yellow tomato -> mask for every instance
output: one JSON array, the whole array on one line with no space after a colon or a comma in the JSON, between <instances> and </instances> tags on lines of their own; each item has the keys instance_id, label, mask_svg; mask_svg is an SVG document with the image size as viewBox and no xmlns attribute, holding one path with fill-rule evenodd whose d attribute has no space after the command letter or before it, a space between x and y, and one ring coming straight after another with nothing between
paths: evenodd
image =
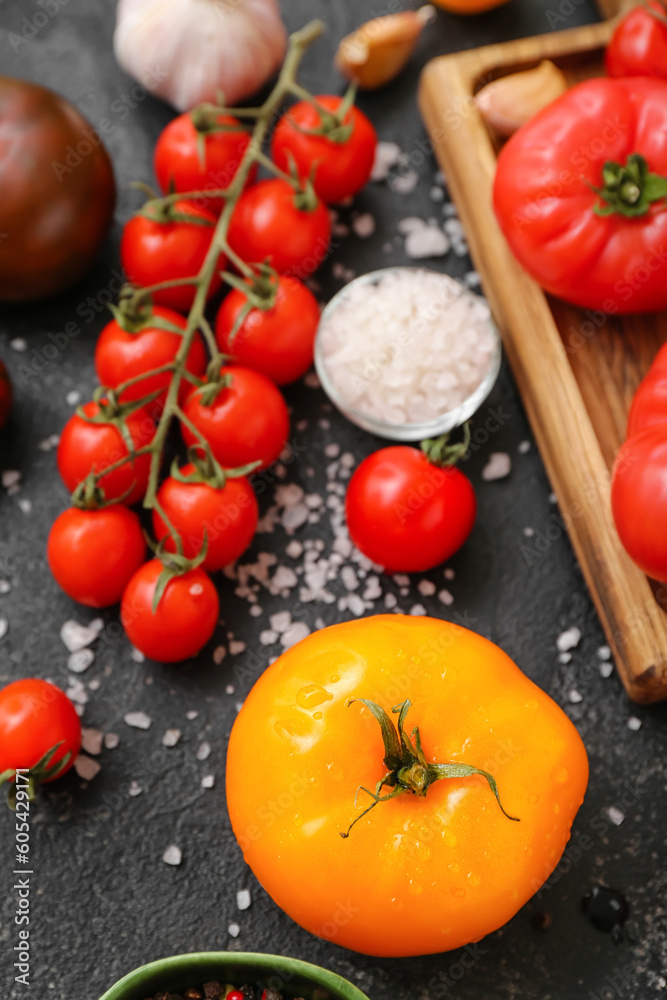
<instances>
[{"instance_id":1,"label":"yellow tomato","mask_svg":"<svg viewBox=\"0 0 667 1000\"><path fill-rule=\"evenodd\" d=\"M450 12L462 14L472 14L484 12L508 2L508 0L432 0L436 5Z\"/></svg>"},{"instance_id":2,"label":"yellow tomato","mask_svg":"<svg viewBox=\"0 0 667 1000\"><path fill-rule=\"evenodd\" d=\"M250 867L275 902L305 929L345 947L375 956L402 956L441 952L475 941L507 922L551 874L562 854L586 788L589 767L583 743L565 713L494 644L464 628L435 619L384 614L322 629L285 652L257 681L235 722L230 740L227 769L227 801L233 829ZM378 720L383 708L396 726L396 707L408 701L403 747L387 749ZM460 777L439 777L435 764L455 764ZM374 801L361 787L376 792L391 798L361 815ZM413 726L420 728L422 764ZM491 785L495 778L499 802Z\"/></svg>"}]
</instances>

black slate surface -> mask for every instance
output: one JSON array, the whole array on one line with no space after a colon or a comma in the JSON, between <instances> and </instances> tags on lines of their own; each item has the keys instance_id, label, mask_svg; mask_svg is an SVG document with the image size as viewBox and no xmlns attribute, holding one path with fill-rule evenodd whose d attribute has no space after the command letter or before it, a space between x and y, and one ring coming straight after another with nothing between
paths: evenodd
<instances>
[{"instance_id":1,"label":"black slate surface","mask_svg":"<svg viewBox=\"0 0 667 1000\"><path fill-rule=\"evenodd\" d=\"M224 627L196 663L171 668L133 661L112 608L92 667L82 677L89 696L83 724L120 734L119 748L101 752L102 772L88 785L72 773L44 796L33 819L32 995L55 1000L94 1000L124 973L153 958L191 950L234 949L284 953L320 963L350 978L375 1000L457 997L463 1000L646 998L664 995L667 960L665 845L665 706L642 708L630 705L617 678L601 678L597 650L605 641L564 531L537 557L534 539L558 517L537 450L517 451L531 433L506 367L476 426L493 410L502 413L501 427L477 446L466 468L479 492L479 521L467 546L453 559L452 607L418 593L415 580L400 607L421 603L434 616L468 615L474 628L496 641L565 708L584 738L591 759L591 785L557 876L506 927L482 942L472 967L464 971L457 953L412 960L381 961L356 955L312 937L293 924L265 895L244 865L230 829L224 799L225 747L236 709L274 648L258 647L257 637L271 613L287 605L312 626L318 614L328 623L344 618L334 606L300 606L261 594L262 618L252 618L227 579L219 583L225 625L248 649L214 666L211 649L226 640ZM111 55L112 2L5 0L0 6L1 72L42 82L65 94L94 122L110 116L115 126L108 139L120 190L114 235L86 281L67 294L41 305L0 309L0 351L15 379L16 401L11 422L0 438L1 468L20 470L21 492L0 498L0 577L11 581L11 592L0 596L0 615L9 621L9 633L0 645L0 682L24 675L45 676L67 686L66 652L58 633L67 617L87 622L94 615L72 604L57 588L46 567L45 544L50 524L68 502L55 470L55 454L37 448L73 412L65 397L74 389L87 398L95 385L92 359L95 339L105 320L105 290L115 285L120 228L138 202L129 181L151 181L151 148L172 112L149 97L121 117L117 100L132 87ZM331 273L336 260L358 272L405 261L400 240L389 255L381 247L395 238L397 220L408 215L437 216L441 208L428 197L436 167L426 148L414 97L420 63L439 53L591 21L597 17L591 0L515 0L495 12L469 19L440 14L407 73L384 91L360 100L382 138L399 142L420 172L420 185L409 195L394 194L383 184L368 186L355 208L374 213L378 228L371 240L346 239L320 274L325 299L341 285ZM382 444L327 410L322 392L299 384L286 392L296 420L308 418L308 428L296 435L304 453L288 470L286 480L325 493L324 444L337 441L358 460ZM317 93L340 87L330 60L339 37L380 9L367 0L284 0L282 7L290 30L319 15L330 31L305 59L302 81ZM23 998L29 990L13 982L12 817L0 812L2 997ZM580 897L595 882L620 888L630 901L631 919L621 943L593 928L580 913ZM511 476L499 482L483 483L479 474L492 451L508 451L514 460ZM71 320L79 321L83 332L43 365L39 359L50 336ZM568 665L559 663L555 642L560 631L576 624L583 636ZM287 540L281 529L257 539L253 550L282 554ZM470 262L451 254L430 264L460 276L470 269ZM154 721L146 733L122 722L129 710L144 710ZM165 866L161 854L172 843L184 850L180 868ZM296 537L332 537L325 521L298 530ZM178 747L166 750L160 740L170 726L184 731ZM29 41L18 41L43 8L51 12ZM238 913L235 893L249 887L253 906ZM541 912L552 918L549 931L536 930L531 919ZM194 755L202 739L214 748L204 764ZM609 806L625 814L620 827L608 821ZM8 346L18 336L29 342L23 354ZM215 789L200 788L203 774L215 774ZM231 921L242 928L235 940L226 931ZM442 588L442 570L425 575ZM132 779L142 787L141 795L127 794ZM642 721L638 732L627 727L630 716Z\"/></svg>"}]
</instances>

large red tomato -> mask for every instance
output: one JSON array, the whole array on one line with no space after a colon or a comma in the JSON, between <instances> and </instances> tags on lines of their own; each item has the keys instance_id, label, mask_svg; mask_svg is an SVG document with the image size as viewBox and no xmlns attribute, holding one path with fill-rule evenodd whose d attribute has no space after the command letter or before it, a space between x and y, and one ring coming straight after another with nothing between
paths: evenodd
<instances>
[{"instance_id":1,"label":"large red tomato","mask_svg":"<svg viewBox=\"0 0 667 1000\"><path fill-rule=\"evenodd\" d=\"M116 192L111 162L98 132L68 101L42 86L23 80L0 77L0 281L0 301L26 301L54 294L73 284L89 269L112 224Z\"/></svg>"},{"instance_id":2,"label":"large red tomato","mask_svg":"<svg viewBox=\"0 0 667 1000\"><path fill-rule=\"evenodd\" d=\"M596 78L581 83L555 101L513 135L500 153L494 189L495 210L505 236L521 265L548 291L578 305L611 313L627 313L658 310L667 307L667 210L667 81L640 77L616 80Z\"/></svg>"},{"instance_id":3,"label":"large red tomato","mask_svg":"<svg viewBox=\"0 0 667 1000\"><path fill-rule=\"evenodd\" d=\"M180 335L152 324L149 319L135 331L126 329L114 318L103 329L97 341L95 352L95 367L98 378L103 385L112 388L162 366L173 362L182 342ZM163 389L156 402L163 403L172 375L170 371L139 380L124 390L120 401L136 400ZM187 357L186 369L197 376L202 376L206 370L207 356L202 338L196 333ZM153 315L185 331L187 323L181 314L166 308L157 306L153 308ZM187 391L187 383L184 379L181 385L181 398Z\"/></svg>"},{"instance_id":4,"label":"large red tomato","mask_svg":"<svg viewBox=\"0 0 667 1000\"><path fill-rule=\"evenodd\" d=\"M167 219L162 219L163 205L158 201L149 203L142 212L135 215L128 221L123 232L120 249L122 264L128 279L139 286L146 287L170 280L197 277L212 241L216 219L213 213L191 201L176 202ZM192 305L196 291L194 284L183 284L158 291L152 294L153 302L187 313ZM207 297L211 298L220 287L221 279L218 272L226 266L225 255L220 255L219 262L209 288ZM192 218L199 221L187 221Z\"/></svg>"},{"instance_id":5,"label":"large red tomato","mask_svg":"<svg viewBox=\"0 0 667 1000\"><path fill-rule=\"evenodd\" d=\"M259 460L261 468L266 468L278 458L287 441L289 430L289 415L285 401L278 388L261 373L238 366L221 368L220 376L229 380L229 384L221 388L210 403L205 397L206 387L191 391L183 407L185 415L207 440L215 458L223 468L234 469ZM181 429L184 440L189 445L196 444L199 440L188 426L182 422Z\"/></svg>"},{"instance_id":6,"label":"large red tomato","mask_svg":"<svg viewBox=\"0 0 667 1000\"><path fill-rule=\"evenodd\" d=\"M232 215L228 233L229 246L245 261L258 264L267 261L278 272L304 278L317 269L327 256L330 242L331 224L327 206L312 193L299 194L284 180L276 178L262 181L245 191L240 198Z\"/></svg>"},{"instance_id":7,"label":"large red tomato","mask_svg":"<svg viewBox=\"0 0 667 1000\"><path fill-rule=\"evenodd\" d=\"M312 364L314 342L320 315L318 302L308 288L296 279L286 275L280 275L274 288L273 305L266 309L254 306L239 325L240 314L248 306L248 297L235 288L226 296L218 312L215 327L216 339L221 352L231 356L236 363L260 371L278 385L288 384L302 376Z\"/></svg>"},{"instance_id":8,"label":"large red tomato","mask_svg":"<svg viewBox=\"0 0 667 1000\"><path fill-rule=\"evenodd\" d=\"M662 0L648 0L631 10L617 25L605 55L605 62L607 71L610 77L650 76L667 78L667 4Z\"/></svg>"},{"instance_id":9,"label":"large red tomato","mask_svg":"<svg viewBox=\"0 0 667 1000\"><path fill-rule=\"evenodd\" d=\"M112 422L92 422L76 413L68 421L61 434L57 452L58 469L66 487L71 493L92 472L100 472L129 455L128 446L117 424ZM143 454L134 459L129 460L113 471L101 477L98 484L103 489L106 500L117 500L129 506L143 497L147 486L150 466L150 454ZM145 412L137 411L125 417L125 425L136 450L150 443L156 429L153 421ZM97 418L101 411L97 403L89 402L83 406L84 417Z\"/></svg>"},{"instance_id":10,"label":"large red tomato","mask_svg":"<svg viewBox=\"0 0 667 1000\"><path fill-rule=\"evenodd\" d=\"M303 182L312 177L314 189L322 200L329 204L338 203L357 193L368 181L373 165L377 140L375 130L368 118L353 104L339 122L336 116L340 111L344 99L331 95L319 95L314 99L325 111L324 115L309 101L300 101L287 111L277 124L272 143L272 156L277 165L288 173L294 162ZM320 130L320 134L312 134L314 130Z\"/></svg>"},{"instance_id":11,"label":"large red tomato","mask_svg":"<svg viewBox=\"0 0 667 1000\"><path fill-rule=\"evenodd\" d=\"M154 154L155 173L163 193L203 191L227 188L232 181L250 141L250 134L237 119L227 115L210 115L199 108L175 118L167 125L158 138ZM221 199L207 198L196 202L214 212L220 212L224 203ZM256 166L251 173L249 180L253 179L256 172Z\"/></svg>"}]
</instances>

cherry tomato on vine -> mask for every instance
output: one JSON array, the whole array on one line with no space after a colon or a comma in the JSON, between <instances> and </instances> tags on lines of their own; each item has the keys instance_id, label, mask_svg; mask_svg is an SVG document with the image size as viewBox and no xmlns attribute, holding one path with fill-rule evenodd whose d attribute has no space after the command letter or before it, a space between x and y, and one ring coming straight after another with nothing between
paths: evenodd
<instances>
[{"instance_id":1,"label":"cherry tomato on vine","mask_svg":"<svg viewBox=\"0 0 667 1000\"><path fill-rule=\"evenodd\" d=\"M219 598L209 576L199 567L169 579L157 608L153 611L153 598L163 566L159 559L153 559L143 565L131 579L126 588L121 603L121 622L132 644L148 657L159 662L176 662L195 656L213 635L219 614Z\"/></svg>"},{"instance_id":2,"label":"cherry tomato on vine","mask_svg":"<svg viewBox=\"0 0 667 1000\"><path fill-rule=\"evenodd\" d=\"M647 76L667 78L667 4L662 0L650 0L645 4L640 4L629 12L617 25L605 54L605 63L608 75L612 77Z\"/></svg>"},{"instance_id":3,"label":"cherry tomato on vine","mask_svg":"<svg viewBox=\"0 0 667 1000\"><path fill-rule=\"evenodd\" d=\"M59 515L50 531L47 546L47 557L52 574L60 587L72 599L90 607L101 608L116 604L121 598L127 583L144 561L146 546L139 518L135 513L124 506L118 504L96 509L69 508Z\"/></svg>"},{"instance_id":4,"label":"cherry tomato on vine","mask_svg":"<svg viewBox=\"0 0 667 1000\"><path fill-rule=\"evenodd\" d=\"M122 265L129 280L143 288L166 281L197 276L209 249L217 220L213 213L189 201L177 201L167 213L167 219L162 218L163 204L159 201L149 203L145 210L149 215L138 213L129 220L124 229L120 249ZM152 296L155 303L186 313L191 309L195 294L195 285L185 284L154 292ZM221 281L218 272L227 265L222 253L206 297L211 298L220 287ZM199 222L191 222L184 218L171 218L174 213L178 216L194 217Z\"/></svg>"},{"instance_id":5,"label":"cherry tomato on vine","mask_svg":"<svg viewBox=\"0 0 667 1000\"><path fill-rule=\"evenodd\" d=\"M62 480L71 493L92 472L99 472L130 454L127 445L115 423L103 422L89 422L77 413L69 419L61 434L57 452L57 463ZM150 462L150 454L144 454L126 462L110 473L102 476L98 485L103 489L106 500L118 500L129 507L143 497L148 481ZM155 424L145 411L140 410L125 416L125 423L135 449L148 445L154 437ZM96 402L89 402L82 407L86 417L94 418L102 412Z\"/></svg>"},{"instance_id":6,"label":"cherry tomato on vine","mask_svg":"<svg viewBox=\"0 0 667 1000\"><path fill-rule=\"evenodd\" d=\"M463 545L472 530L476 514L476 500L473 487L468 478L455 467L442 467L432 464L422 450L400 445L381 449L367 457L355 471L349 483L346 499L346 515L350 537L362 553L389 572L415 572L428 570L447 560Z\"/></svg>"},{"instance_id":7,"label":"cherry tomato on vine","mask_svg":"<svg viewBox=\"0 0 667 1000\"><path fill-rule=\"evenodd\" d=\"M267 311L254 306L230 339L240 314L248 302L247 296L235 288L225 298L218 312L215 327L216 339L221 352L233 357L234 362L261 372L278 385L288 384L302 376L311 366L313 359L313 347L320 314L318 303L314 296L304 284L287 275L281 275L278 280L273 305Z\"/></svg>"},{"instance_id":8,"label":"cherry tomato on vine","mask_svg":"<svg viewBox=\"0 0 667 1000\"><path fill-rule=\"evenodd\" d=\"M208 441L215 458L223 468L237 468L255 461L261 461L261 468L266 468L277 459L287 442L289 431L289 415L284 398L274 383L260 373L240 366L224 366L220 372L221 376L229 378L231 384L221 387L212 404L207 405L202 397L203 389L193 389L182 406L185 415ZM198 439L186 424L181 423L182 436L187 445L197 444Z\"/></svg>"},{"instance_id":9,"label":"cherry tomato on vine","mask_svg":"<svg viewBox=\"0 0 667 1000\"><path fill-rule=\"evenodd\" d=\"M232 181L241 162L251 137L236 118L228 115L216 115L212 117L200 108L176 117L167 125L158 138L154 154L154 168L162 193L202 191L227 188ZM204 200L198 199L196 203L215 213L219 213L224 205L222 199L208 198ZM257 166L250 171L249 182L256 176Z\"/></svg>"},{"instance_id":10,"label":"cherry tomato on vine","mask_svg":"<svg viewBox=\"0 0 667 1000\"><path fill-rule=\"evenodd\" d=\"M331 231L330 217L325 204L312 193L298 193L284 180L277 178L260 181L241 195L232 215L228 232L228 241L231 248L245 261L258 264L267 261L278 272L304 278L317 269L327 256Z\"/></svg>"},{"instance_id":11,"label":"cherry tomato on vine","mask_svg":"<svg viewBox=\"0 0 667 1000\"><path fill-rule=\"evenodd\" d=\"M628 438L621 447L614 465L611 494L612 511L619 536L625 549L642 571L652 578L667 583L667 534L665 527L667 512L667 423L659 423L639 431Z\"/></svg>"},{"instance_id":12,"label":"cherry tomato on vine","mask_svg":"<svg viewBox=\"0 0 667 1000\"><path fill-rule=\"evenodd\" d=\"M251 543L258 523L258 506L255 494L248 480L244 477L227 478L223 486L217 488L206 482L184 482L172 475L163 482L157 494L159 504L182 539L184 555L188 558L195 558L202 549L206 535L207 551L201 568L209 572L217 571L239 558ZM155 508L152 515L155 536L158 542L170 534L160 514ZM193 476L196 472L195 465L189 464L180 469L181 477ZM177 549L171 537L166 537L165 550L173 552Z\"/></svg>"},{"instance_id":13,"label":"cherry tomato on vine","mask_svg":"<svg viewBox=\"0 0 667 1000\"><path fill-rule=\"evenodd\" d=\"M124 382L172 362L180 348L182 339L179 334L152 325L150 321L136 332L124 329L115 318L103 328L97 342L95 352L95 369L100 382L107 387L115 388ZM155 402L163 405L173 373L167 371L161 374L150 376L128 387L121 395L121 402L139 399L160 389L164 390ZM207 356L201 336L196 332L187 358L186 369L196 376L203 376L206 370ZM153 309L153 315L167 321L185 331L187 323L182 314L156 305ZM182 379L179 396L183 399L189 383Z\"/></svg>"},{"instance_id":14,"label":"cherry tomato on vine","mask_svg":"<svg viewBox=\"0 0 667 1000\"><path fill-rule=\"evenodd\" d=\"M50 774L35 772L35 779L47 782L59 777L71 768L81 746L81 724L72 703L62 690L45 680L33 678L25 678L10 683L0 691L0 774L5 771L35 767L53 747L62 742L49 763ZM70 758L58 769L58 764L63 761L68 753Z\"/></svg>"},{"instance_id":15,"label":"cherry tomato on vine","mask_svg":"<svg viewBox=\"0 0 667 1000\"><path fill-rule=\"evenodd\" d=\"M276 126L271 149L274 162L287 173L293 160L303 182L312 177L315 192L327 204L339 203L358 192L368 181L372 170L377 142L376 130L366 116L352 104L340 123L325 116L324 123L320 111L308 101L300 101L286 112ZM341 109L343 98L331 95L321 95L314 97L318 104L333 116ZM322 134L307 134L318 129L324 129Z\"/></svg>"}]
</instances>

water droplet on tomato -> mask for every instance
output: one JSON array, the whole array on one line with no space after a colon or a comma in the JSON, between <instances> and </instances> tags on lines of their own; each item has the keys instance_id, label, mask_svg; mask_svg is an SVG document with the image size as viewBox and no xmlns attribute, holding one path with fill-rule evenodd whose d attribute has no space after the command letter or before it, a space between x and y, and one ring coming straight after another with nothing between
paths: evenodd
<instances>
[{"instance_id":1,"label":"water droplet on tomato","mask_svg":"<svg viewBox=\"0 0 667 1000\"><path fill-rule=\"evenodd\" d=\"M630 910L628 902L624 895L619 891L605 886L595 885L585 893L581 901L582 911L591 924L597 929L603 932L612 934L615 940L620 940L622 925L627 921Z\"/></svg>"},{"instance_id":2,"label":"water droplet on tomato","mask_svg":"<svg viewBox=\"0 0 667 1000\"><path fill-rule=\"evenodd\" d=\"M340 676L336 674L334 674L330 679L330 683L338 683L340 680Z\"/></svg>"},{"instance_id":3,"label":"water droplet on tomato","mask_svg":"<svg viewBox=\"0 0 667 1000\"><path fill-rule=\"evenodd\" d=\"M535 792L530 792L527 797L527 801L531 804L536 804L539 800L539 794Z\"/></svg>"},{"instance_id":4,"label":"water droplet on tomato","mask_svg":"<svg viewBox=\"0 0 667 1000\"><path fill-rule=\"evenodd\" d=\"M564 784L568 781L569 777L569 772L567 768L563 766L559 766L552 771L552 777L553 781L557 784Z\"/></svg>"},{"instance_id":5,"label":"water droplet on tomato","mask_svg":"<svg viewBox=\"0 0 667 1000\"><path fill-rule=\"evenodd\" d=\"M333 695L319 684L310 684L301 688L297 694L296 699L298 706L304 709L310 709L320 705L327 701L333 700Z\"/></svg>"},{"instance_id":6,"label":"water droplet on tomato","mask_svg":"<svg viewBox=\"0 0 667 1000\"><path fill-rule=\"evenodd\" d=\"M322 719L324 714L320 711L316 711L313 715L313 719L318 721Z\"/></svg>"}]
</instances>

